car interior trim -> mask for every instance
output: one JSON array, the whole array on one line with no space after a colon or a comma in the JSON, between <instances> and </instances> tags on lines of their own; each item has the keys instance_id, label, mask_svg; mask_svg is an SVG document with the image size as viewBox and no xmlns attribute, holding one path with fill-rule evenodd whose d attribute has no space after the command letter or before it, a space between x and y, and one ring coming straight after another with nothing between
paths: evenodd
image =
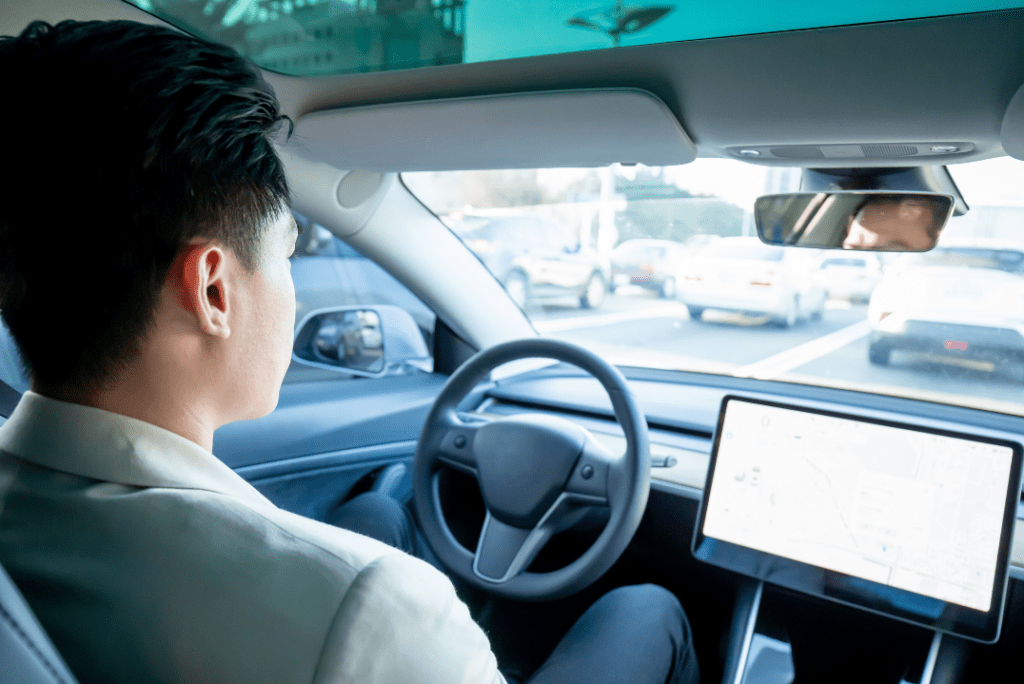
<instances>
[{"instance_id":1,"label":"car interior trim","mask_svg":"<svg viewBox=\"0 0 1024 684\"><path fill-rule=\"evenodd\" d=\"M913 418L982 427L999 432L1024 435L1024 420L1022 416L906 397L855 391L850 389L683 371L633 367L621 367L637 394L651 423L711 439L722 397L730 391L762 393L766 396L816 401L837 406L871 409ZM533 373L523 378L499 383L488 395L507 401L536 406L538 397L544 397L543 405L600 417L610 417L610 410L600 396L594 396L582 373L569 366L563 365Z\"/></svg>"},{"instance_id":2,"label":"car interior trim","mask_svg":"<svg viewBox=\"0 0 1024 684\"><path fill-rule=\"evenodd\" d=\"M750 608L749 616L744 631L742 645L739 653L738 664L735 677L732 684L742 684L745 673L751 645L755 631L764 585L764 581L759 581L755 590Z\"/></svg>"},{"instance_id":3,"label":"car interior trim","mask_svg":"<svg viewBox=\"0 0 1024 684\"><path fill-rule=\"evenodd\" d=\"M396 178L395 174L379 174L372 172L343 170L315 158L300 136L294 135L286 142L277 146L288 175L292 203L303 208L303 213L321 225L331 226L330 230L340 238L344 239L362 229L370 219ZM365 180L376 180L371 185Z\"/></svg>"},{"instance_id":4,"label":"car interior trim","mask_svg":"<svg viewBox=\"0 0 1024 684\"><path fill-rule=\"evenodd\" d=\"M315 154L330 164L376 171L425 171L512 168L605 166L617 162L663 166L689 163L697 157L696 149L670 108L655 95L637 88L603 88L518 93L341 108L309 114L296 122L295 137L331 141L316 148ZM328 135L334 130L346 130L345 136Z\"/></svg>"},{"instance_id":5,"label":"car interior trim","mask_svg":"<svg viewBox=\"0 0 1024 684\"><path fill-rule=\"evenodd\" d=\"M1023 83L1008 103L1000 128L1000 137L1003 149L1007 155L1020 160L1024 160L1024 85Z\"/></svg>"},{"instance_id":6,"label":"car interior trim","mask_svg":"<svg viewBox=\"0 0 1024 684\"><path fill-rule=\"evenodd\" d=\"M233 469L303 457L321 455L384 444L399 443L416 439L422 426L422 421L445 380L443 375L422 373L367 380L344 380L344 392L338 392L338 384L330 382L300 382L283 385L276 411L262 418L229 424L218 429L214 438L213 453Z\"/></svg>"},{"instance_id":7,"label":"car interior trim","mask_svg":"<svg viewBox=\"0 0 1024 684\"><path fill-rule=\"evenodd\" d=\"M938 658L942 643L943 633L937 630L933 636L932 640L925 663L921 679L921 684L931 684L932 679L935 671Z\"/></svg>"},{"instance_id":8,"label":"car interior trim","mask_svg":"<svg viewBox=\"0 0 1024 684\"><path fill-rule=\"evenodd\" d=\"M253 481L284 475L288 475L330 468L338 466L362 465L382 461L390 461L400 458L411 457L415 451L416 441L409 440L348 449L331 452L272 461L234 468L236 472L246 480Z\"/></svg>"},{"instance_id":9,"label":"car interior trim","mask_svg":"<svg viewBox=\"0 0 1024 684\"><path fill-rule=\"evenodd\" d=\"M662 480L658 477L657 473L652 473L651 484L652 490L656 490L664 493L683 497L694 501L699 502L702 497L702 490L691 486Z\"/></svg>"},{"instance_id":10,"label":"car interior trim","mask_svg":"<svg viewBox=\"0 0 1024 684\"><path fill-rule=\"evenodd\" d=\"M359 207L372 197L380 196L386 182L390 182L394 177L379 172L358 170L347 173L339 182L336 194L339 205L347 209Z\"/></svg>"}]
</instances>

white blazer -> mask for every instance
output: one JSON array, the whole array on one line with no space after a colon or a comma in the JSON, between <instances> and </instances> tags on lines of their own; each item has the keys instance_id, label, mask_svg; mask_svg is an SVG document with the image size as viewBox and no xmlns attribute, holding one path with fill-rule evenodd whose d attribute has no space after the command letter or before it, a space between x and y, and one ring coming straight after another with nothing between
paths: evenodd
<instances>
[{"instance_id":1,"label":"white blazer","mask_svg":"<svg viewBox=\"0 0 1024 684\"><path fill-rule=\"evenodd\" d=\"M209 452L186 439L152 424L93 408L60 402L28 391L0 432L0 558L80 682L300 684L338 682L383 683L503 683L487 640L446 577L427 564L379 542L277 508Z\"/></svg>"}]
</instances>

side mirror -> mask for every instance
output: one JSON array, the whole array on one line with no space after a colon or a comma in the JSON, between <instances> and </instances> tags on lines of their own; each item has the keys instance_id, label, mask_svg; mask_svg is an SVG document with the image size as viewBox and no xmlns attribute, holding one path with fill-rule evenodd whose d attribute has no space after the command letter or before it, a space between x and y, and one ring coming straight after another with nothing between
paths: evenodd
<instances>
[{"instance_id":1,"label":"side mirror","mask_svg":"<svg viewBox=\"0 0 1024 684\"><path fill-rule=\"evenodd\" d=\"M388 305L334 307L316 310L304 317L297 327L293 347L293 360L305 365L339 371L363 377L378 377L432 371L432 362L422 334L411 315L402 308Z\"/></svg>"},{"instance_id":2,"label":"side mirror","mask_svg":"<svg viewBox=\"0 0 1024 684\"><path fill-rule=\"evenodd\" d=\"M755 204L755 219L759 236L766 244L824 249L842 249L903 252L921 252L933 249L955 206L952 196L936 193L877 191L840 191L835 192L801 193L771 195L758 198Z\"/></svg>"}]
</instances>

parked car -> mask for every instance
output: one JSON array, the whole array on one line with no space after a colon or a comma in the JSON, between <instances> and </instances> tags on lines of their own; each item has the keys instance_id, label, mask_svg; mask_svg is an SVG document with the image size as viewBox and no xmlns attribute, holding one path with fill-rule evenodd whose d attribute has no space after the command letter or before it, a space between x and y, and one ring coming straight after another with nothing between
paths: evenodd
<instances>
[{"instance_id":1,"label":"parked car","mask_svg":"<svg viewBox=\"0 0 1024 684\"><path fill-rule=\"evenodd\" d=\"M878 257L870 253L861 253L857 254L829 252L821 261L819 266L821 281L827 292L828 298L849 301L853 303L866 303L882 277L882 268Z\"/></svg>"},{"instance_id":2,"label":"parked car","mask_svg":"<svg viewBox=\"0 0 1024 684\"><path fill-rule=\"evenodd\" d=\"M734 311L754 315L766 315L781 327L792 327L799 319L821 317L827 293L813 275L810 260L814 257L808 250L767 245L755 237L728 237L716 241L695 255L685 267L677 298L685 304L692 318L699 319L706 309Z\"/></svg>"},{"instance_id":3,"label":"parked car","mask_svg":"<svg viewBox=\"0 0 1024 684\"><path fill-rule=\"evenodd\" d=\"M674 298L680 270L688 255L686 247L680 243L667 240L649 239L635 239L626 241L616 246L611 255L611 289L626 285L636 285L657 292L661 298Z\"/></svg>"},{"instance_id":4,"label":"parked car","mask_svg":"<svg viewBox=\"0 0 1024 684\"><path fill-rule=\"evenodd\" d=\"M571 297L579 302L580 307L587 309L599 308L603 302L609 280L609 263L595 251L581 245L566 227L553 220L541 217L519 215L488 218L468 217L451 224L453 230L477 255L521 308L532 301Z\"/></svg>"},{"instance_id":5,"label":"parked car","mask_svg":"<svg viewBox=\"0 0 1024 684\"><path fill-rule=\"evenodd\" d=\"M894 350L905 350L954 359L979 361L993 365L1024 360L1024 244L988 241L975 241L960 243L943 243L929 252L903 255L892 263L871 297L868 314L872 327L868 358L873 364L888 365Z\"/></svg>"}]
</instances>

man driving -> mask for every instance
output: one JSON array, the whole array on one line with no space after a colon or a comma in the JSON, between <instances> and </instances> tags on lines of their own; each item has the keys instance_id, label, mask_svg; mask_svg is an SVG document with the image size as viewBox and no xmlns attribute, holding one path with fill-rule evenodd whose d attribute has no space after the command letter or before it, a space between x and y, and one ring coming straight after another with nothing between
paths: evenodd
<instances>
[{"instance_id":1,"label":"man driving","mask_svg":"<svg viewBox=\"0 0 1024 684\"><path fill-rule=\"evenodd\" d=\"M369 537L281 510L210 453L216 428L273 411L290 357L296 303L289 262L297 234L282 164L272 142L283 120L273 91L253 65L230 49L165 28L123 21L31 23L20 36L0 39L0 72L8 103L0 116L9 135L6 157L10 173L0 208L0 311L31 374L32 385L0 432L0 559L81 682L423 682L503 682L486 635L475 623L448 578L423 561ZM646 584L613 590L588 609L532 678L532 682L695 682L698 673L688 623L674 595ZM46 226L45 250L40 245L39 223Z\"/></svg>"},{"instance_id":2,"label":"man driving","mask_svg":"<svg viewBox=\"0 0 1024 684\"><path fill-rule=\"evenodd\" d=\"M880 196L867 199L849 221L846 236L842 244L843 249L890 251L927 251L933 247L947 217L938 204L923 198L902 198L898 196Z\"/></svg>"}]
</instances>

